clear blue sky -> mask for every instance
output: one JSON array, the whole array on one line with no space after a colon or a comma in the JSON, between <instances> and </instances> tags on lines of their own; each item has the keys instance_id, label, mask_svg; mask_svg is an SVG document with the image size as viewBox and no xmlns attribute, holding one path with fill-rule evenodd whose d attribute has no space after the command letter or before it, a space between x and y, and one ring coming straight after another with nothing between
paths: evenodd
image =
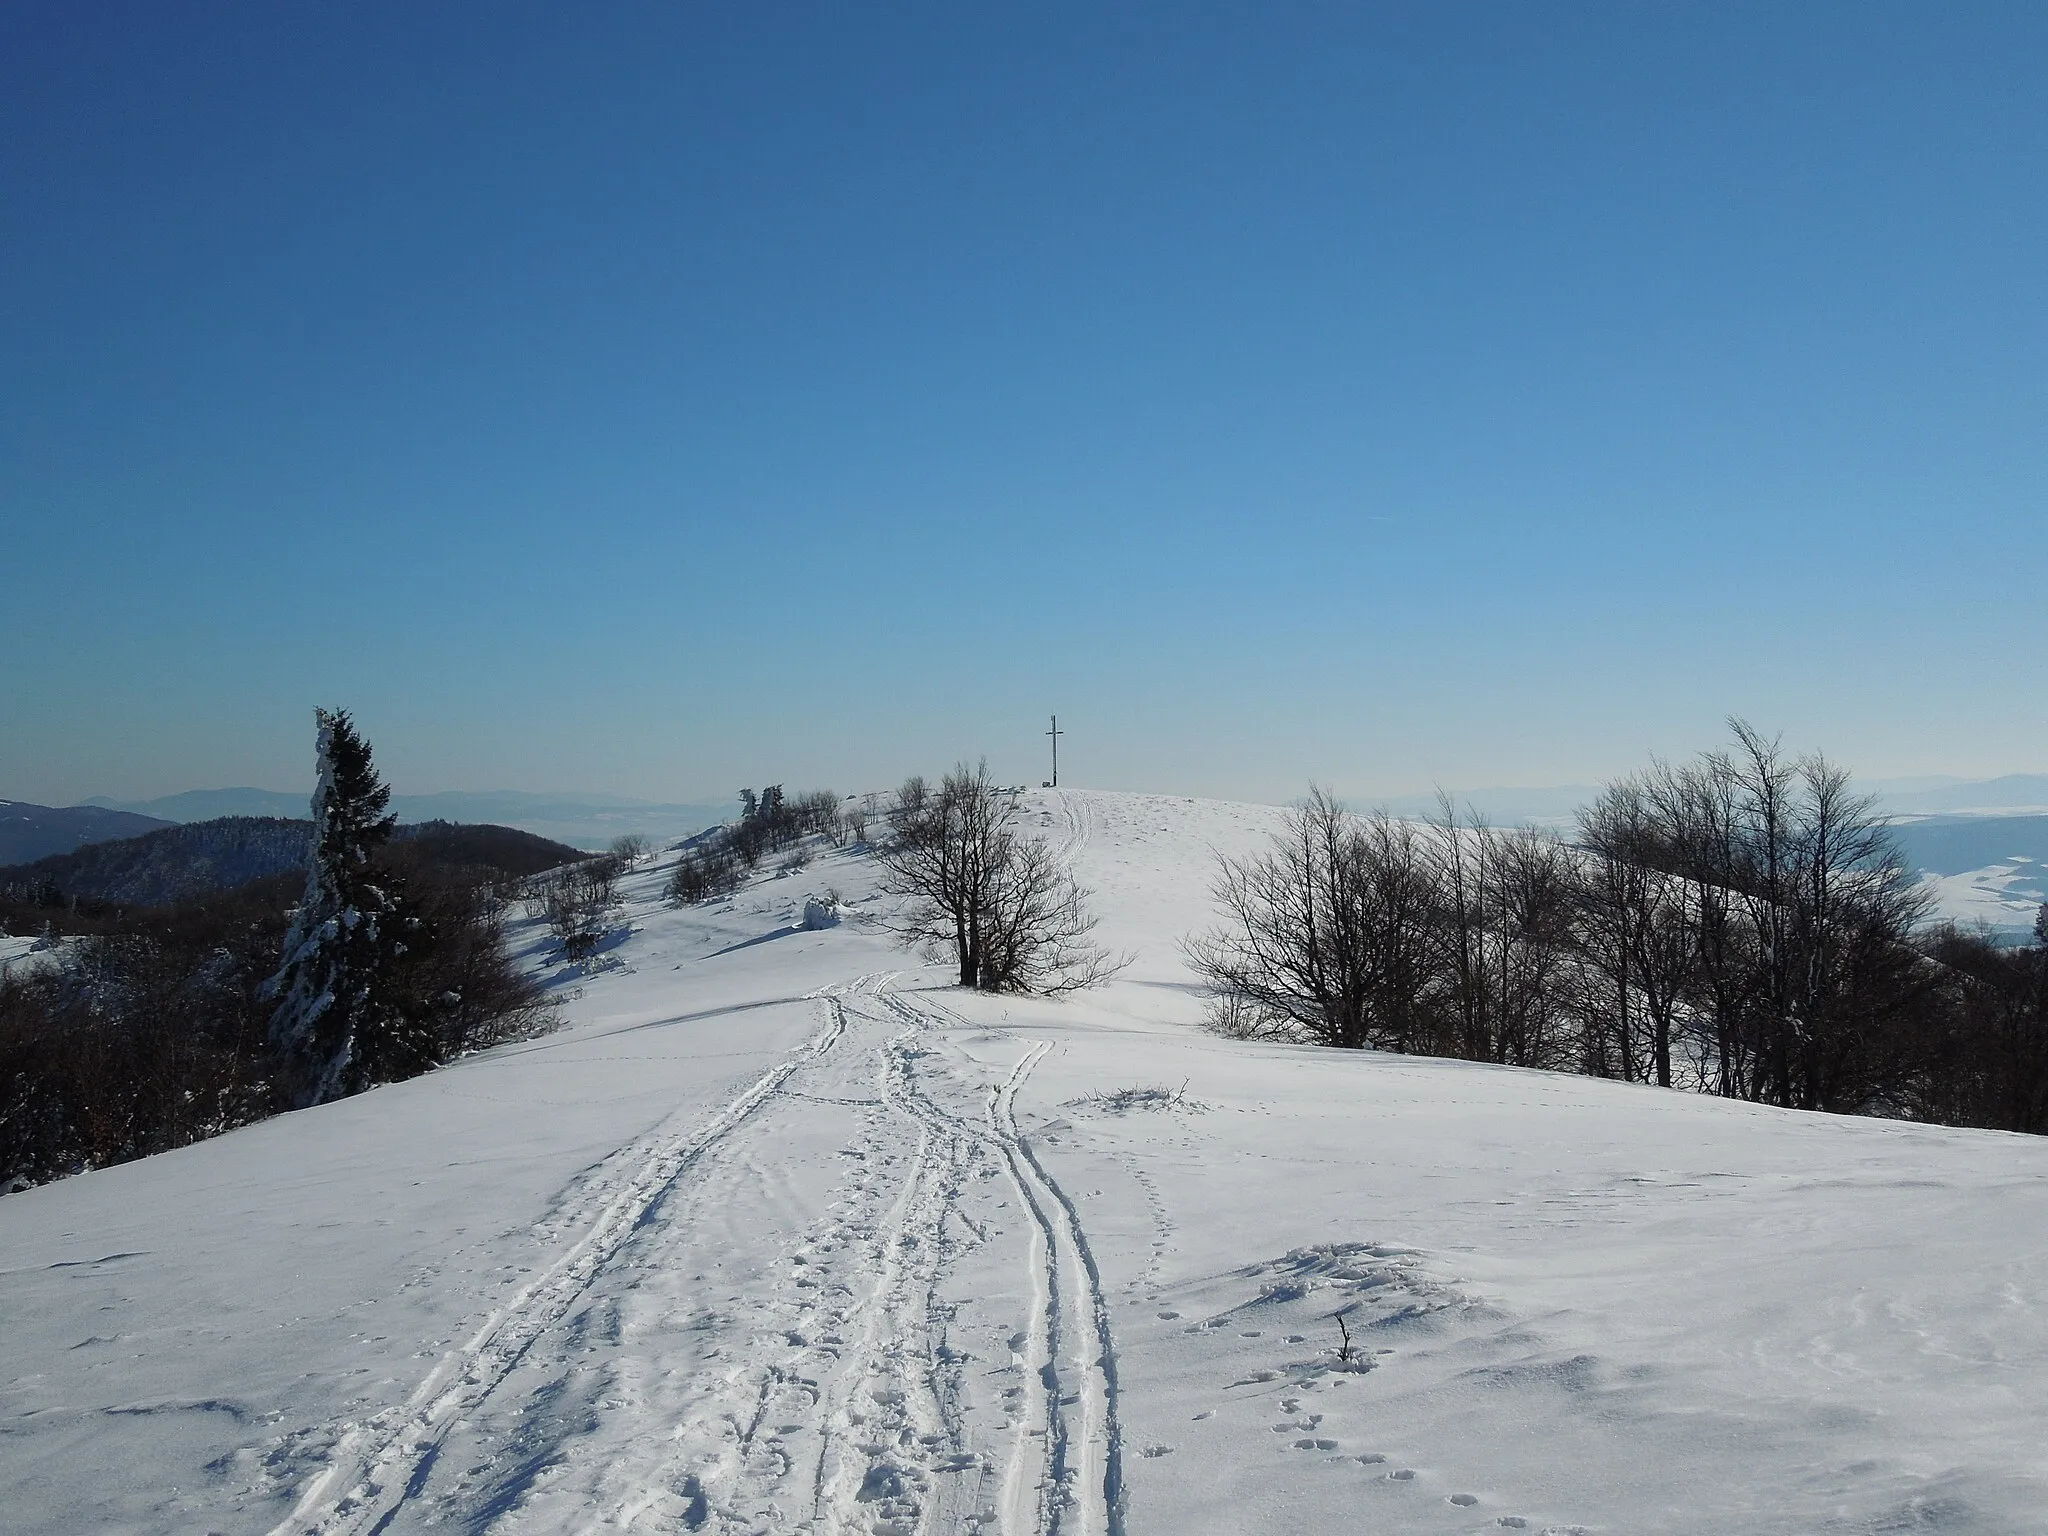
<instances>
[{"instance_id":1,"label":"clear blue sky","mask_svg":"<svg viewBox=\"0 0 2048 1536\"><path fill-rule=\"evenodd\" d=\"M1858 4L1833 5L8 5L0 31L0 796L47 801L309 780L313 704L352 707L399 789L572 787L691 799L770 779L864 789L985 752L1003 777L1042 777L1044 715L1060 712L1068 777L1093 785L1284 799L1316 778L1352 795L1588 780L1715 742L1730 711L1873 775L2048 769L2048 6Z\"/></svg>"}]
</instances>

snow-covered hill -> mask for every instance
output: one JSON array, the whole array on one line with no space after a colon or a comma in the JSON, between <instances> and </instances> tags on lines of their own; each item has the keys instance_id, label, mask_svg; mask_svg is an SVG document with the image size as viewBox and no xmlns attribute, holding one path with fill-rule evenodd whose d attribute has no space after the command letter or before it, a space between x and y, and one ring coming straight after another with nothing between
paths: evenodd
<instances>
[{"instance_id":1,"label":"snow-covered hill","mask_svg":"<svg viewBox=\"0 0 2048 1536\"><path fill-rule=\"evenodd\" d=\"M1210 850L1244 851L1277 823L1270 808L1067 791L1027 795L1027 820L1067 850L1097 895L1106 941L1139 957L1108 989L1065 1004L963 995L891 944L865 860L834 854L707 911L663 909L655 865L631 881L633 931L597 974L568 983L567 1028L413 1081L164 1156L0 1199L0 1525L26 1531L1350 1532L2036 1530L2048 1504L2048 1142L1798 1114L1588 1080L1430 1060L1229 1043L1203 1034L1177 939L1206 920ZM856 912L837 928L802 929L802 903L833 885Z\"/></svg>"}]
</instances>

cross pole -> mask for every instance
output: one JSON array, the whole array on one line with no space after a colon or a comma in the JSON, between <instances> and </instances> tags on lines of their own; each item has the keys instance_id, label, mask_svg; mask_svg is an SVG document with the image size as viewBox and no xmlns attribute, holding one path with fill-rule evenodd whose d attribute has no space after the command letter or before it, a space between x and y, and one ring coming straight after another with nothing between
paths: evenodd
<instances>
[{"instance_id":1,"label":"cross pole","mask_svg":"<svg viewBox=\"0 0 2048 1536\"><path fill-rule=\"evenodd\" d=\"M1046 734L1051 738L1052 756L1052 768L1051 787L1058 787L1058 739L1063 733L1057 725L1057 715L1050 716L1051 728Z\"/></svg>"}]
</instances>

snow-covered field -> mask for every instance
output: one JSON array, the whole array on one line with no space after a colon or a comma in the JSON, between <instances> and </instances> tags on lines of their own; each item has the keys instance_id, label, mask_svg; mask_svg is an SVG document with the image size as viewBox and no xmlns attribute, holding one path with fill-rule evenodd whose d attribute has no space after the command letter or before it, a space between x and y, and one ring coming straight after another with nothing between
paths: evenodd
<instances>
[{"instance_id":1,"label":"snow-covered field","mask_svg":"<svg viewBox=\"0 0 2048 1536\"><path fill-rule=\"evenodd\" d=\"M1967 929L1984 929L2008 942L2030 942L2039 911L2048 895L2048 868L2030 859L2016 858L2009 862L1955 874L1928 873L1921 878L1932 903L1931 917L1938 921L1949 921Z\"/></svg>"},{"instance_id":2,"label":"snow-covered field","mask_svg":"<svg viewBox=\"0 0 2048 1536\"><path fill-rule=\"evenodd\" d=\"M0 1200L0 1527L10 1532L735 1531L799 1532L2024 1532L2048 1522L2048 1141L1775 1111L1596 1081L1439 1061L1229 1043L1203 1034L1176 940L1206 920L1209 850L1255 847L1280 814L1268 808L1070 791L1028 794L1026 819L1071 853L1130 969L1105 990L1063 1004L960 994L859 916L819 933L796 926L804 898L834 885L857 909L881 910L864 860L835 854L710 910L665 910L655 865L633 878L632 934L566 1006L567 1028L412 1081L162 1157Z\"/></svg>"}]
</instances>

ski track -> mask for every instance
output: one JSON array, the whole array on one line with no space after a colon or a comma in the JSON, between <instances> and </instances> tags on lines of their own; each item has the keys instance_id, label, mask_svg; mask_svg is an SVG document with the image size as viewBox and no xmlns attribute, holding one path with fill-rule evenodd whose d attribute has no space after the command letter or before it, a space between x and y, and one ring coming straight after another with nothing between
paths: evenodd
<instances>
[{"instance_id":1,"label":"ski track","mask_svg":"<svg viewBox=\"0 0 2048 1536\"><path fill-rule=\"evenodd\" d=\"M985 1091L985 1124L960 1121L924 1097L921 1110L983 1138L999 1156L1019 1199L1033 1219L1031 1328L1022 1353L1028 1372L1041 1386L1034 1413L1017 1438L1003 1483L1002 1528L1008 1533L1039 1532L1046 1536L1123 1536L1125 1507L1116 1359L1108 1305L1095 1259L1075 1205L1045 1167L1016 1123L1015 1098L1032 1071L1052 1049L1049 1042L1035 1042L1001 1083ZM879 999L908 1021L964 1023L948 1009L940 1020L896 992L883 992ZM1030 1450L1034 1439L1043 1444L1037 1457Z\"/></svg>"},{"instance_id":2,"label":"ski track","mask_svg":"<svg viewBox=\"0 0 2048 1536\"><path fill-rule=\"evenodd\" d=\"M1075 855L1090 841L1094 828L1093 812L1083 799L1069 793L1060 795L1060 805L1066 824L1066 831L1058 856L1061 863L1070 866Z\"/></svg>"},{"instance_id":3,"label":"ski track","mask_svg":"<svg viewBox=\"0 0 2048 1536\"><path fill-rule=\"evenodd\" d=\"M579 1234L545 1270L487 1316L400 1406L335 1427L333 1452L272 1536L375 1536L404 1524L511 1532L602 1529L922 1536L999 1530L1006 1536L1123 1536L1122 1441L1109 1307L1078 1211L1017 1124L1016 1097L1052 1045L1033 1041L1000 1082L989 1084L942 1036L969 1023L941 1001L898 994L887 972L811 993L828 1007L823 1029L708 1118L643 1138L600 1164L542 1230ZM853 1116L837 1191L810 1226L785 1238L735 1312L717 1315L691 1280L693 1232L705 1213L732 1206L744 1181L771 1176L789 1114ZM958 1306L944 1291L956 1261L999 1237L966 1208L966 1192L1005 1179L1028 1222L1002 1240L1018 1249L1027 1314L1008 1337L1017 1381L1002 1427L975 1431L966 1408L965 1360L946 1340ZM632 1329L667 1343L652 1357L630 1348ZM674 1359L675 1336L717 1324Z\"/></svg>"},{"instance_id":4,"label":"ski track","mask_svg":"<svg viewBox=\"0 0 2048 1536\"><path fill-rule=\"evenodd\" d=\"M482 1403L548 1329L561 1322L596 1277L690 1168L776 1094L796 1070L831 1053L845 1031L844 1011L833 1005L826 1026L792 1056L774 1066L711 1117L685 1131L660 1133L617 1156L586 1190L581 1205L600 1204L583 1235L543 1272L489 1314L465 1344L447 1354L402 1407L344 1429L326 1470L316 1476L289 1517L273 1528L270 1536L350 1536L387 1530L403 1505L422 1491L444 1437Z\"/></svg>"},{"instance_id":5,"label":"ski track","mask_svg":"<svg viewBox=\"0 0 2048 1536\"><path fill-rule=\"evenodd\" d=\"M940 1280L955 1255L986 1240L986 1233L959 1211L962 1190L982 1154L975 1142L916 1113L905 1097L904 1046L918 1028L847 1007L858 987L833 1004L853 1023L879 1023L898 1032L874 1051L873 1097L862 1143L840 1152L857 1166L843 1193L774 1267L781 1281L753 1303L742 1363L721 1372L703 1373L667 1411L642 1414L660 1451L651 1465L609 1465L606 1481L629 1486L623 1500L613 1493L605 1527L871 1533L880 1536L973 1529L985 1521L986 1458L973 1451L961 1419L960 1360L944 1342L952 1308L940 1298ZM866 1055L842 1058L842 1071Z\"/></svg>"}]
</instances>

